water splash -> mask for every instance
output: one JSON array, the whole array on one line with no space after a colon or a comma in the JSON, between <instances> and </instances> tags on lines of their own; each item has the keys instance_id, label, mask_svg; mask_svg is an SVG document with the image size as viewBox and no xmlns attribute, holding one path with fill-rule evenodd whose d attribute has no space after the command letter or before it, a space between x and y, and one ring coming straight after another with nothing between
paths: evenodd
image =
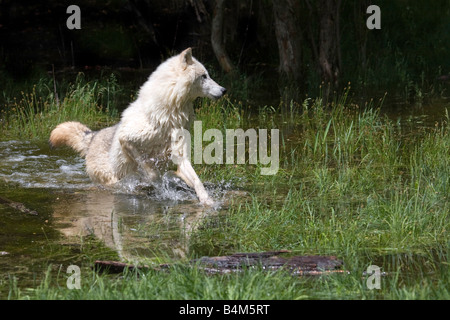
<instances>
[{"instance_id":1,"label":"water splash","mask_svg":"<svg viewBox=\"0 0 450 320\"><path fill-rule=\"evenodd\" d=\"M85 160L72 152L63 153L50 150L47 145L25 141L8 141L0 143L0 181L15 184L21 187L28 188L67 189L75 189L82 190L102 187L93 183L85 172ZM171 171L163 173L160 181L150 183L144 179L144 175L140 174L132 175L124 179L110 190L116 194L130 194L143 195L156 201L172 201L176 202L189 201L198 201L195 190L191 188ZM207 191L214 200L220 203L223 199L227 190L232 190L232 182L222 181L214 184L206 182L204 184Z\"/></svg>"},{"instance_id":2,"label":"water splash","mask_svg":"<svg viewBox=\"0 0 450 320\"><path fill-rule=\"evenodd\" d=\"M60 155L49 152L49 148L44 146L27 141L9 141L7 142L0 142L0 159L2 159L0 166L0 181L16 184L22 187L29 188L67 188L71 189L76 188L87 188L93 186L89 178L84 171L84 160L78 156L72 155L61 159Z\"/></svg>"},{"instance_id":3,"label":"water splash","mask_svg":"<svg viewBox=\"0 0 450 320\"><path fill-rule=\"evenodd\" d=\"M198 198L194 189L190 187L172 171L168 171L163 175L159 181L149 183L139 175L132 175L122 180L116 188L115 192L118 193L137 194L144 195L149 198L158 201L172 201L176 202L183 201L193 201L198 202ZM233 186L231 182L223 181L219 183L212 183L204 182L205 189L209 194L217 203L218 207L224 199L227 190L231 190Z\"/></svg>"}]
</instances>

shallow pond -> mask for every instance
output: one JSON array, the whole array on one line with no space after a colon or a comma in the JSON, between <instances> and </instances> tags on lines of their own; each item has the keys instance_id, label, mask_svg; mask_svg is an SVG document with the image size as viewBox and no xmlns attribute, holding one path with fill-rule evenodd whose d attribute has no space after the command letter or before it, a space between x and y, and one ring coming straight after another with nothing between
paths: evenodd
<instances>
[{"instance_id":1,"label":"shallow pond","mask_svg":"<svg viewBox=\"0 0 450 320\"><path fill-rule=\"evenodd\" d=\"M220 204L215 208L206 208L199 205L194 192L165 179L163 184L154 189L141 188L131 180L112 190L100 187L92 183L84 171L84 160L67 149L51 150L45 142L15 141L2 141L0 145L0 250L0 298L7 297L11 282L16 281L19 287L32 287L38 285L49 266L64 274L68 265L82 264L84 260L125 260L139 263L143 260L159 262L165 259L185 258L190 256L189 235L201 222L203 217L226 213L229 199L244 200L247 196L245 191L238 192L232 184L207 185L207 189ZM412 132L432 126L443 118L444 112L443 104L438 104L425 108L402 106L391 109L386 114L393 119L401 119L402 126ZM420 267L429 264L435 265L445 252L445 248L434 255L415 253L410 255L382 253L379 264L387 263L394 267L410 260L416 261ZM289 125L283 130L287 137L296 135L295 128ZM376 261L373 255L363 258L369 261ZM195 254L201 256L201 249L197 248ZM219 247L217 253L228 253ZM209 249L205 254L215 253Z\"/></svg>"},{"instance_id":2,"label":"shallow pond","mask_svg":"<svg viewBox=\"0 0 450 320\"><path fill-rule=\"evenodd\" d=\"M13 276L20 286L37 285L49 265L55 267L81 263L85 255L102 259L119 259L138 262L144 258L150 261L154 258L171 259L185 258L189 253L189 235L196 227L204 215L218 214L227 209L224 200L231 191L227 185L213 186L206 185L208 190L218 202L217 208L206 208L199 205L194 191L177 184L164 176L163 183L156 188L141 188L131 179L114 189L106 189L92 183L84 170L84 160L73 152L63 149L51 150L46 143L23 141L0 142L0 238L0 297L7 293L7 288Z\"/></svg>"}]
</instances>

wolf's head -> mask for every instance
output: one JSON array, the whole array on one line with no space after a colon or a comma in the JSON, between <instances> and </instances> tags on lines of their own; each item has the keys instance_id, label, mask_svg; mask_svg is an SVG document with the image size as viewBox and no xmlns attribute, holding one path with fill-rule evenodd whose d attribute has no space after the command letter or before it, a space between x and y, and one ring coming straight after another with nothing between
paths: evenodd
<instances>
[{"instance_id":1,"label":"wolf's head","mask_svg":"<svg viewBox=\"0 0 450 320\"><path fill-rule=\"evenodd\" d=\"M191 83L190 93L193 98L202 97L207 97L213 99L218 99L223 96L226 92L225 88L219 85L210 77L208 72L205 67L192 56L192 49L188 48L181 53L179 55L181 66L185 74L189 74Z\"/></svg>"}]
</instances>

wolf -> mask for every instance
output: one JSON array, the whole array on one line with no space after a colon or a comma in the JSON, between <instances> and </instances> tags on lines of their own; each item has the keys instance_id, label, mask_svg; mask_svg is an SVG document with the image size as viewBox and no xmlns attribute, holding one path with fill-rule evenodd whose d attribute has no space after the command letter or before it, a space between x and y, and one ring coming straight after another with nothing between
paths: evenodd
<instances>
[{"instance_id":1,"label":"wolf","mask_svg":"<svg viewBox=\"0 0 450 320\"><path fill-rule=\"evenodd\" d=\"M188 141L183 141L184 136L179 134L183 130L189 130L194 113L193 106L194 100L199 97L207 97L215 100L220 98L226 93L226 89L218 84L212 79L204 66L192 56L192 49L188 48L179 54L170 58L157 67L140 89L136 100L125 109L118 124L98 131L93 131L83 124L78 122L65 122L60 124L51 132L49 140L51 146L56 147L63 145L69 146L81 154L85 158L87 174L94 182L109 186L115 184L128 175L142 171L149 182L156 181L161 177L157 163L169 157L176 158L177 170L176 175L186 182L188 186L194 188L199 201L203 204L210 205L214 203L208 194L190 162L190 150L187 150Z\"/></svg>"}]
</instances>

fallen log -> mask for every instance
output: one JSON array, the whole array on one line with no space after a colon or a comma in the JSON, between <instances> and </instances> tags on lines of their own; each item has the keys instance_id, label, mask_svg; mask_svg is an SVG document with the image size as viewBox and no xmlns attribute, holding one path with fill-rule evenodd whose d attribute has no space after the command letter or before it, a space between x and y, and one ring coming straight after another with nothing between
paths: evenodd
<instances>
[{"instance_id":1,"label":"fallen log","mask_svg":"<svg viewBox=\"0 0 450 320\"><path fill-rule=\"evenodd\" d=\"M235 272L241 272L250 268L260 268L267 271L286 270L294 275L318 275L328 273L341 273L346 271L342 269L343 262L334 256L302 256L280 257L281 254L288 253L291 251L271 251L273 252L249 253L238 253L226 256L204 257L189 261L189 265L196 267L210 274L225 274ZM140 266L114 261L101 261L97 260L94 265L94 269L101 272L120 273L127 269L130 270L155 270L170 269L171 264L162 264L158 266L151 267L146 265Z\"/></svg>"},{"instance_id":2,"label":"fallen log","mask_svg":"<svg viewBox=\"0 0 450 320\"><path fill-rule=\"evenodd\" d=\"M221 273L239 271L245 268L256 267L260 267L266 270L278 270L280 269L287 270L294 274L320 274L326 272L334 272L339 271L342 266L342 262L333 256L293 256L285 258L278 255L285 253L285 251L277 252L249 253L239 253L227 256L211 257L203 257L195 261L207 271L214 273Z\"/></svg>"},{"instance_id":3,"label":"fallen log","mask_svg":"<svg viewBox=\"0 0 450 320\"><path fill-rule=\"evenodd\" d=\"M97 260L94 264L94 270L98 272L120 273L124 272L126 270L132 271L133 270L140 270L145 271L151 269L150 267L146 265L140 266L124 263L116 261L101 261Z\"/></svg>"}]
</instances>

